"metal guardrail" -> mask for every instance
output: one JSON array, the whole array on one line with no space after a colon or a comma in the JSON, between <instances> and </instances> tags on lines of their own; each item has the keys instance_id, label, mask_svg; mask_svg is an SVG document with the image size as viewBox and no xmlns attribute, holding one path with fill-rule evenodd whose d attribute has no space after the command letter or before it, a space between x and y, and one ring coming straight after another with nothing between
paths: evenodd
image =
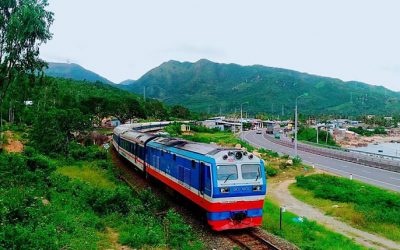
<instances>
[{"instance_id":1,"label":"metal guardrail","mask_svg":"<svg viewBox=\"0 0 400 250\"><path fill-rule=\"evenodd\" d=\"M400 160L395 160L392 158L399 158L376 154L371 154L360 151L354 150L349 150L343 149L339 150L330 148L319 147L301 143L298 143L298 150L299 150L319 155L342 160L360 164L372 167L377 168L383 169L395 172L400 172ZM292 147L295 145L289 141L280 140L264 135L264 138L274 143L287 147Z\"/></svg>"}]
</instances>

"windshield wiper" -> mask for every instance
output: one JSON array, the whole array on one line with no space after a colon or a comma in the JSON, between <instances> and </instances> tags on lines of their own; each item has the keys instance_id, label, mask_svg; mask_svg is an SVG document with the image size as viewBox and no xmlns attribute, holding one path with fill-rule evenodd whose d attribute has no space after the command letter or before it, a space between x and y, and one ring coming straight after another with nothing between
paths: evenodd
<instances>
[{"instance_id":1,"label":"windshield wiper","mask_svg":"<svg viewBox=\"0 0 400 250\"><path fill-rule=\"evenodd\" d=\"M234 173L230 174L229 174L225 180L224 183L226 183L226 182L233 174Z\"/></svg>"},{"instance_id":2,"label":"windshield wiper","mask_svg":"<svg viewBox=\"0 0 400 250\"><path fill-rule=\"evenodd\" d=\"M256 177L256 180L254 181L257 181L260 175L260 169L258 169L258 173Z\"/></svg>"}]
</instances>

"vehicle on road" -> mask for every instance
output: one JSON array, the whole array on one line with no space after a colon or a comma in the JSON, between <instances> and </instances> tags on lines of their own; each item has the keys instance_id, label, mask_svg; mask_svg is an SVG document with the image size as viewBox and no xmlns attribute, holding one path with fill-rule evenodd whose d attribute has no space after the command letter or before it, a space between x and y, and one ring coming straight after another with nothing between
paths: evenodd
<instances>
[{"instance_id":1,"label":"vehicle on road","mask_svg":"<svg viewBox=\"0 0 400 250\"><path fill-rule=\"evenodd\" d=\"M256 134L262 134L262 132L259 128L256 132Z\"/></svg>"},{"instance_id":2,"label":"vehicle on road","mask_svg":"<svg viewBox=\"0 0 400 250\"><path fill-rule=\"evenodd\" d=\"M233 229L239 229L260 226L262 222L263 207L266 190L266 181L263 161L252 154L239 149L222 148L215 145L193 142L175 138L167 138L132 130L132 125L122 125L115 128L113 132L113 146L116 151L149 177L155 178L201 207L206 213L208 223L212 229L217 231Z\"/></svg>"}]
</instances>

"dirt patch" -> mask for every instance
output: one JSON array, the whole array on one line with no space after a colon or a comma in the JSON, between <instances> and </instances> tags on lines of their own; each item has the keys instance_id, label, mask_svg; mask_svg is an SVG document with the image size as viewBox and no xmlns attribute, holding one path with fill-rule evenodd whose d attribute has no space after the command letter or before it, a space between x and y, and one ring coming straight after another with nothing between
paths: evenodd
<instances>
[{"instance_id":1,"label":"dirt patch","mask_svg":"<svg viewBox=\"0 0 400 250\"><path fill-rule=\"evenodd\" d=\"M20 141L15 139L12 132L10 131L6 131L5 134L7 139L7 143L3 146L4 150L10 153L19 153L23 151L24 147L23 143Z\"/></svg>"},{"instance_id":2,"label":"dirt patch","mask_svg":"<svg viewBox=\"0 0 400 250\"><path fill-rule=\"evenodd\" d=\"M130 247L124 246L119 243L118 242L119 237L119 233L113 229L108 227L106 229L107 237L109 241L111 244L111 249L118 250L131 250L131 248Z\"/></svg>"}]
</instances>

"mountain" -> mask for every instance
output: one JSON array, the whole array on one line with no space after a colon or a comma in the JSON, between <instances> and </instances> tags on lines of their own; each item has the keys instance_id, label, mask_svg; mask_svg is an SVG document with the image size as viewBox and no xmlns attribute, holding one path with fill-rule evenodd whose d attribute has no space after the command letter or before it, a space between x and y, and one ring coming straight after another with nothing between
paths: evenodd
<instances>
[{"instance_id":1,"label":"mountain","mask_svg":"<svg viewBox=\"0 0 400 250\"><path fill-rule=\"evenodd\" d=\"M169 104L181 104L195 111L204 112L219 113L220 109L225 112L239 111L241 103L248 102L242 106L251 113L258 113L289 114L293 113L296 97L308 92L308 97L303 97L298 100L300 113L309 114L341 114L345 115L374 114L388 114L400 112L400 93L389 90L381 86L375 86L360 82L353 81L345 82L338 79L320 76L279 68L268 67L260 65L244 66L233 64L222 64L203 59L193 63L189 62L169 61L151 70L136 81L128 85L124 85L124 89L138 93L143 93L143 89L146 88L146 96L159 99Z\"/></svg>"},{"instance_id":2,"label":"mountain","mask_svg":"<svg viewBox=\"0 0 400 250\"><path fill-rule=\"evenodd\" d=\"M100 82L114 85L111 81L89 70L88 70L77 64L71 63L59 63L49 62L48 65L48 69L45 71L46 75L50 76L70 79L77 80L85 80L91 82Z\"/></svg>"},{"instance_id":3,"label":"mountain","mask_svg":"<svg viewBox=\"0 0 400 250\"><path fill-rule=\"evenodd\" d=\"M124 81L123 81L118 84L120 85L129 85L134 83L136 81L134 80L129 79Z\"/></svg>"}]
</instances>

